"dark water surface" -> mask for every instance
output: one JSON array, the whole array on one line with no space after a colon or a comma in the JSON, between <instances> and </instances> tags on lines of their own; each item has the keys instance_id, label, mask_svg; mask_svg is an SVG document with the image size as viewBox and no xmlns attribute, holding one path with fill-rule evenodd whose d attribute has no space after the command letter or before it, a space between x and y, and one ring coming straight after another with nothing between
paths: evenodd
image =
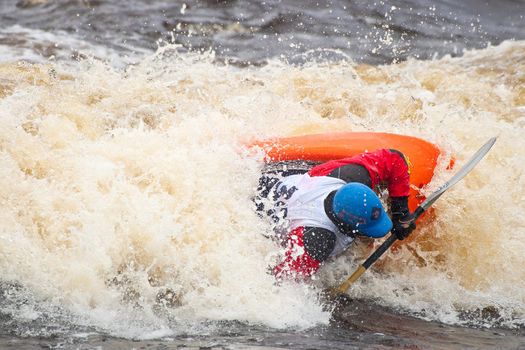
<instances>
[{"instance_id":1,"label":"dark water surface","mask_svg":"<svg viewBox=\"0 0 525 350\"><path fill-rule=\"evenodd\" d=\"M220 58L243 64L262 63L268 58L281 57L294 62L302 62L314 59L335 59L346 55L359 62L386 63L411 57L426 59L446 54L460 55L464 49L486 47L489 43L494 45L508 39L525 39L525 2L517 0L485 1L481 0L449 1L416 0L394 1L313 1L309 0L269 1L236 1L224 0L156 1L138 0L134 1L64 0L48 1L22 0L18 1L1 1L0 6L0 29L10 28L14 30L0 38L0 43L15 46L27 46L45 56L56 55L57 48L53 39L39 40L27 34L19 35L23 28L37 29L47 33L60 33L71 35L88 43L115 50L123 55L156 49L159 39L182 44L185 48L193 50L214 50ZM72 51L81 50L83 46L78 42L69 44Z\"/></svg>"},{"instance_id":2,"label":"dark water surface","mask_svg":"<svg viewBox=\"0 0 525 350\"><path fill-rule=\"evenodd\" d=\"M76 326L59 319L35 320L33 324L2 325L4 329L0 332L0 349L41 349L49 348L72 349L187 349L337 349L511 349L520 350L525 349L525 329L512 330L495 328L485 329L451 326L435 322L427 322L363 300L354 300L334 313L330 325L300 331L294 330L279 330L238 322L226 321L203 324L198 332L157 338L153 336L151 340L134 340L117 338L94 328Z\"/></svg>"}]
</instances>

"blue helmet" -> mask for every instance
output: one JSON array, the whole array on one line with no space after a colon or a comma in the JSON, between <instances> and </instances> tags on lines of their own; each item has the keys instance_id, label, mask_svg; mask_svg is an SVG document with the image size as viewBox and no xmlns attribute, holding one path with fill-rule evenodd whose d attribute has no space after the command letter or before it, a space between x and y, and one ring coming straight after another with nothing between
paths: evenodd
<instances>
[{"instance_id":1,"label":"blue helmet","mask_svg":"<svg viewBox=\"0 0 525 350\"><path fill-rule=\"evenodd\" d=\"M336 217L344 223L354 227L362 234L370 237L377 238L383 237L391 230L393 225L391 220L385 211L377 195L367 186L363 184L353 182L345 185L337 190L333 199L332 209Z\"/></svg>"}]
</instances>

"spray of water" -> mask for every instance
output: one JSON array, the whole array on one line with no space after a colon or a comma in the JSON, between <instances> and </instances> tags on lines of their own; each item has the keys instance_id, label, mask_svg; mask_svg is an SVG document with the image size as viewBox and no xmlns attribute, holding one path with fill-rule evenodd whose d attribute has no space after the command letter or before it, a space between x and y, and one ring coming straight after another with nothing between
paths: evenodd
<instances>
[{"instance_id":1,"label":"spray of water","mask_svg":"<svg viewBox=\"0 0 525 350\"><path fill-rule=\"evenodd\" d=\"M440 145L446 155L454 154L459 164L491 136L500 135L497 145L472 173L436 204L435 218L422 227L417 237L390 255L351 290L353 296L371 298L436 320L457 323L476 310L492 308L494 316L485 323L512 326L524 324L525 234L525 181L522 131L525 125L524 42L507 42L499 46L466 53L463 57L426 61L411 60L399 64L375 67L348 62L307 64L299 67L273 61L265 67L238 68L213 63L213 55L178 55L176 47L167 46L124 71L92 59L72 64L1 63L0 67L0 268L3 284L20 286L39 301L34 305L60 305L80 323L93 325L124 336L153 336L176 330L187 331L203 320L238 320L276 327L307 327L328 322L329 312L323 311L310 287L287 284L278 287L267 271L279 249L266 236L271 228L254 213L251 201L262 166L262 154L249 153L243 145L252 138L336 131L386 131L418 136ZM320 287L334 285L357 265L353 252L324 267L314 285ZM443 161L426 191L433 191L451 175Z\"/></svg>"}]
</instances>

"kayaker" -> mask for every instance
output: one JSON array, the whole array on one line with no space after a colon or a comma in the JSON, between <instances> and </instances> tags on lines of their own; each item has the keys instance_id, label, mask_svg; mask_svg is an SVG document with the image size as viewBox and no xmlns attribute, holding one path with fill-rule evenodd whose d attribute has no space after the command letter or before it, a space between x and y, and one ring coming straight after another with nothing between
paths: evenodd
<instances>
[{"instance_id":1,"label":"kayaker","mask_svg":"<svg viewBox=\"0 0 525 350\"><path fill-rule=\"evenodd\" d=\"M408 208L409 182L409 164L404 155L397 150L381 149L373 152L363 153L353 157L329 161L314 167L305 173L298 173L291 170L266 173L260 180L258 208L274 220L277 236L285 248L284 259L272 270L277 279L305 280L316 272L324 261L341 253L347 249L356 237L363 236L375 238L381 238L391 231L401 240L405 239L415 228L413 217ZM385 184L389 193L391 218L386 213L377 195L373 190L380 184Z\"/></svg>"}]
</instances>

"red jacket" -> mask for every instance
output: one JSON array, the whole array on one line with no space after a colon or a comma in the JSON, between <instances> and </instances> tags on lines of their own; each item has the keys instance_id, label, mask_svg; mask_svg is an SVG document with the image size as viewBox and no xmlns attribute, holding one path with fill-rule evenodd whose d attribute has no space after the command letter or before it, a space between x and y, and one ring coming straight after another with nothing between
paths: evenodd
<instances>
[{"instance_id":1,"label":"red jacket","mask_svg":"<svg viewBox=\"0 0 525 350\"><path fill-rule=\"evenodd\" d=\"M397 197L408 196L410 188L409 175L409 171L406 160L397 152L386 149L381 149L374 152L365 153L352 157L329 161L312 168L309 172L310 176L326 176L335 169L342 166L350 164L356 164L364 166L368 170L372 184L370 188L374 189L379 183L386 182L390 197Z\"/></svg>"},{"instance_id":2,"label":"red jacket","mask_svg":"<svg viewBox=\"0 0 525 350\"><path fill-rule=\"evenodd\" d=\"M405 197L409 195L410 184L408 163L400 152L393 150L381 149L376 151L362 154L352 157L329 161L312 168L309 172L309 176L327 176L336 169L343 166L351 164L361 165L367 170L370 177L370 186L373 190L379 183L386 183L390 197ZM319 269L321 261L314 259L304 247L303 235L305 232L306 227L298 227L288 233L284 260L273 269L274 275L278 278L285 278L298 280L302 280L309 277Z\"/></svg>"}]
</instances>

